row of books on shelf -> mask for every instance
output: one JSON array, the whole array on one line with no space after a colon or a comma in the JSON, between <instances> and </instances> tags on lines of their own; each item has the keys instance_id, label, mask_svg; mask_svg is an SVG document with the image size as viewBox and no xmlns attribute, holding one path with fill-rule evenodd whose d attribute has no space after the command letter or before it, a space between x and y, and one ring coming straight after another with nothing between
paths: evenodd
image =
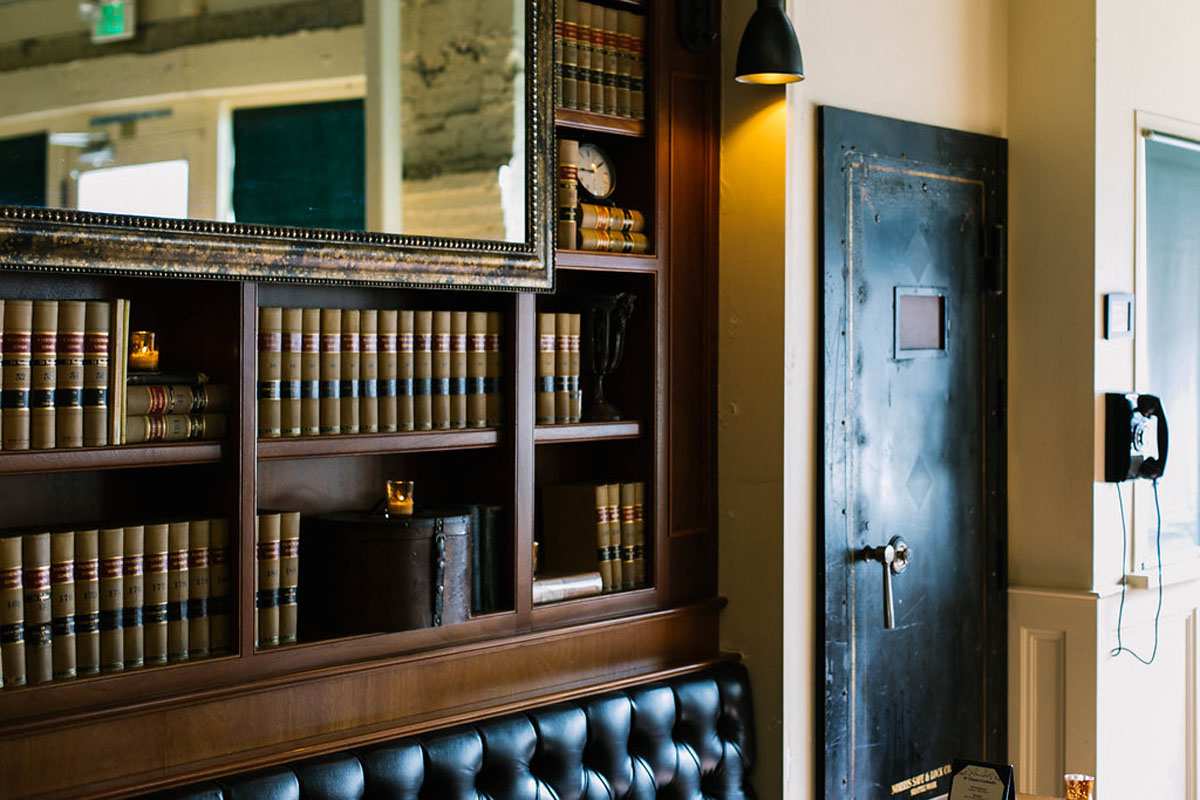
<instances>
[{"instance_id":1,"label":"row of books on shelf","mask_svg":"<svg viewBox=\"0 0 1200 800\"><path fill-rule=\"evenodd\" d=\"M299 562L300 542L300 512L260 511L255 518L257 572L255 598L256 606L256 647L268 648L295 643L297 639L298 623Z\"/></svg>"},{"instance_id":2,"label":"row of books on shelf","mask_svg":"<svg viewBox=\"0 0 1200 800\"><path fill-rule=\"evenodd\" d=\"M647 254L650 250L650 241L646 232L645 214L636 209L579 202L579 141L561 137L558 141L558 165L556 185L557 225L557 246L561 248L628 254Z\"/></svg>"},{"instance_id":3,"label":"row of books on shelf","mask_svg":"<svg viewBox=\"0 0 1200 800\"><path fill-rule=\"evenodd\" d=\"M537 604L644 587L646 583L645 566L645 482L558 484L546 485L542 491L542 538L538 548L537 576L533 582L533 603Z\"/></svg>"},{"instance_id":4,"label":"row of books on shelf","mask_svg":"<svg viewBox=\"0 0 1200 800\"><path fill-rule=\"evenodd\" d=\"M503 318L500 312L266 307L259 308L258 371L259 437L268 438L489 427L501 424L502 400L499 390L503 360L500 344Z\"/></svg>"},{"instance_id":5,"label":"row of books on shelf","mask_svg":"<svg viewBox=\"0 0 1200 800\"><path fill-rule=\"evenodd\" d=\"M8 688L189 661L230 651L230 594L229 523L227 519L199 519L57 531L28 532L0 537L0 684Z\"/></svg>"},{"instance_id":6,"label":"row of books on shelf","mask_svg":"<svg viewBox=\"0 0 1200 800\"><path fill-rule=\"evenodd\" d=\"M558 100L564 108L642 120L645 116L644 86L645 66L645 17L632 11L615 9L582 0L556 0L554 75Z\"/></svg>"},{"instance_id":7,"label":"row of books on shelf","mask_svg":"<svg viewBox=\"0 0 1200 800\"><path fill-rule=\"evenodd\" d=\"M580 335L581 315L574 313L538 313L538 350L536 404L536 424L572 423L582 421L582 393L580 387Z\"/></svg>"}]
</instances>

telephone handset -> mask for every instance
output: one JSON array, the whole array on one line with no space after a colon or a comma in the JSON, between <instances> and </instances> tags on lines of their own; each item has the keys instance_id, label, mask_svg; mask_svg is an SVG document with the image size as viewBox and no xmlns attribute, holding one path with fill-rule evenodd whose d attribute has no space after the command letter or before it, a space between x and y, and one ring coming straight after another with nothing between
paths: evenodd
<instances>
[{"instance_id":1,"label":"telephone handset","mask_svg":"<svg viewBox=\"0 0 1200 800\"><path fill-rule=\"evenodd\" d=\"M1146 394L1127 394L1107 393L1105 397L1105 482L1118 482L1136 478L1156 479L1164 473L1168 452L1168 427L1162 403L1157 396Z\"/></svg>"}]
</instances>

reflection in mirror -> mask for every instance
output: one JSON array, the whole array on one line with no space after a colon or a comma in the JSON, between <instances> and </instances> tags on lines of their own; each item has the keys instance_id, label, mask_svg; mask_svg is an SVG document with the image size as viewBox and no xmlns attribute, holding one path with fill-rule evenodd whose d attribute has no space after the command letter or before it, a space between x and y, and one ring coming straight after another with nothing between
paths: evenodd
<instances>
[{"instance_id":1,"label":"reflection in mirror","mask_svg":"<svg viewBox=\"0 0 1200 800\"><path fill-rule=\"evenodd\" d=\"M532 191L526 168L525 0L142 0L136 4L133 39L95 43L91 35L97 4L73 0L0 0L0 204L106 211L116 213L510 242L530 242L526 211Z\"/></svg>"}]
</instances>

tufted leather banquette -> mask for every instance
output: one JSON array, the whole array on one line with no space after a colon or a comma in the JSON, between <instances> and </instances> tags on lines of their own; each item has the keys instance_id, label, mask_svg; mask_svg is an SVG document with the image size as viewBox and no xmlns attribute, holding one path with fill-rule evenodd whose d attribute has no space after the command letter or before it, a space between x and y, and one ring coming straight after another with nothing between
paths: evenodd
<instances>
[{"instance_id":1,"label":"tufted leather banquette","mask_svg":"<svg viewBox=\"0 0 1200 800\"><path fill-rule=\"evenodd\" d=\"M754 798L748 777L754 758L752 702L744 666L731 664L660 683L642 685L451 728L244 774L234 775L158 795L162 798L249 800L352 800L382 798L393 800L552 800L643 800L650 797L686 800Z\"/></svg>"}]
</instances>

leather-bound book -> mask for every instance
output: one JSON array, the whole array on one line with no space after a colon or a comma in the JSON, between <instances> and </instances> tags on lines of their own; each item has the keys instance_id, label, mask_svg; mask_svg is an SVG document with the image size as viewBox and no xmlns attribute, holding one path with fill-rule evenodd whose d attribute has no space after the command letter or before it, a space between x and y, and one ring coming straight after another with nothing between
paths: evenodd
<instances>
[{"instance_id":1,"label":"leather-bound book","mask_svg":"<svg viewBox=\"0 0 1200 800\"><path fill-rule=\"evenodd\" d=\"M231 633L230 628L231 614L230 533L230 521L224 517L210 520L210 575L211 595L208 608L209 616L210 651L215 655L231 651Z\"/></svg>"},{"instance_id":2,"label":"leather-bound book","mask_svg":"<svg viewBox=\"0 0 1200 800\"><path fill-rule=\"evenodd\" d=\"M53 679L52 642L52 616L50 566L50 534L46 532L24 534L22 538L22 572L26 667L27 683L36 684L49 682Z\"/></svg>"},{"instance_id":3,"label":"leather-bound book","mask_svg":"<svg viewBox=\"0 0 1200 800\"><path fill-rule=\"evenodd\" d=\"M321 433L320 419L321 407L321 310L316 308L305 308L302 312L301 403L301 436L315 436Z\"/></svg>"},{"instance_id":4,"label":"leather-bound book","mask_svg":"<svg viewBox=\"0 0 1200 800\"><path fill-rule=\"evenodd\" d=\"M380 431L379 416L379 396L378 392L379 372L378 341L378 310L368 309L360 311L360 334L359 427L361 433L374 433Z\"/></svg>"},{"instance_id":5,"label":"leather-bound book","mask_svg":"<svg viewBox=\"0 0 1200 800\"><path fill-rule=\"evenodd\" d=\"M579 105L578 26L579 0L562 0L562 10L559 16L562 21L563 40L562 61L562 87L559 97L559 102L562 107L568 109L578 109Z\"/></svg>"},{"instance_id":6,"label":"leather-bound book","mask_svg":"<svg viewBox=\"0 0 1200 800\"><path fill-rule=\"evenodd\" d=\"M183 414L131 416L126 419L126 443L168 442L179 441L207 440L223 438L226 434L227 418L223 412L214 414Z\"/></svg>"},{"instance_id":7,"label":"leather-bound book","mask_svg":"<svg viewBox=\"0 0 1200 800\"><path fill-rule=\"evenodd\" d=\"M75 616L77 673L80 677L100 674L100 654L99 613L100 609L99 580L99 549L97 528L75 531L75 587L76 605Z\"/></svg>"},{"instance_id":8,"label":"leather-bound book","mask_svg":"<svg viewBox=\"0 0 1200 800\"><path fill-rule=\"evenodd\" d=\"M583 0L579 0L575 5L577 80L576 108L581 111L592 111L593 52L591 32L592 16L592 4ZM567 11L570 13L570 4Z\"/></svg>"},{"instance_id":9,"label":"leather-bound book","mask_svg":"<svg viewBox=\"0 0 1200 800\"><path fill-rule=\"evenodd\" d=\"M54 680L64 680L77 677L77 661L75 623L76 601L75 572L75 535L72 530L50 533L51 562L50 566L52 671Z\"/></svg>"},{"instance_id":10,"label":"leather-bound book","mask_svg":"<svg viewBox=\"0 0 1200 800\"><path fill-rule=\"evenodd\" d=\"M256 646L260 648L271 648L279 645L279 609L280 551L280 513L262 512L256 518L256 544L257 576L256 595L257 621Z\"/></svg>"},{"instance_id":11,"label":"leather-bound book","mask_svg":"<svg viewBox=\"0 0 1200 800\"><path fill-rule=\"evenodd\" d=\"M278 307L261 307L259 311L258 350L258 437L263 438L277 438L281 436L280 384L282 371L282 309Z\"/></svg>"},{"instance_id":12,"label":"leather-bound book","mask_svg":"<svg viewBox=\"0 0 1200 800\"><path fill-rule=\"evenodd\" d=\"M645 120L645 25L646 19L644 15L633 13L631 17L630 54L630 97L631 117L636 120Z\"/></svg>"},{"instance_id":13,"label":"leather-bound book","mask_svg":"<svg viewBox=\"0 0 1200 800\"><path fill-rule=\"evenodd\" d=\"M128 355L130 304L129 300L118 298L112 304L113 317L111 328L113 335L109 341L110 359L109 386L109 442L113 444L126 444L125 417L125 402L128 373Z\"/></svg>"},{"instance_id":14,"label":"leather-bound book","mask_svg":"<svg viewBox=\"0 0 1200 800\"><path fill-rule=\"evenodd\" d=\"M322 308L321 313L320 366L320 434L325 435L335 435L341 433L341 406L340 391L342 371L341 344L342 309Z\"/></svg>"},{"instance_id":15,"label":"leather-bound book","mask_svg":"<svg viewBox=\"0 0 1200 800\"><path fill-rule=\"evenodd\" d=\"M168 662L167 634L169 525L165 522L144 525L144 574L143 613L142 617L144 660L147 667L163 665Z\"/></svg>"},{"instance_id":16,"label":"leather-bound book","mask_svg":"<svg viewBox=\"0 0 1200 800\"><path fill-rule=\"evenodd\" d=\"M619 46L618 13L616 9L603 8L604 17L603 34L604 41L603 108L605 114L614 115L618 114L618 102L617 93L620 52Z\"/></svg>"},{"instance_id":17,"label":"leather-bound book","mask_svg":"<svg viewBox=\"0 0 1200 800\"><path fill-rule=\"evenodd\" d=\"M415 396L416 392L415 367L415 312L408 310L400 310L398 314L397 360L398 365L397 394L399 431L411 431L415 429Z\"/></svg>"},{"instance_id":18,"label":"leather-bound book","mask_svg":"<svg viewBox=\"0 0 1200 800\"><path fill-rule=\"evenodd\" d=\"M296 437L301 435L302 424L301 409L302 396L303 324L303 308L282 308L282 343L280 398L280 428L282 437Z\"/></svg>"},{"instance_id":19,"label":"leather-bound book","mask_svg":"<svg viewBox=\"0 0 1200 800\"><path fill-rule=\"evenodd\" d=\"M565 5L565 0L555 0L554 8L555 10L553 75L554 81L553 89L554 93L554 102L558 104L562 103L563 89L562 84L563 76L562 72L563 60L563 33Z\"/></svg>"},{"instance_id":20,"label":"leather-bound book","mask_svg":"<svg viewBox=\"0 0 1200 800\"><path fill-rule=\"evenodd\" d=\"M576 235L578 223L578 153L579 141L561 137L558 141L557 156L558 156L556 190L557 222L556 232L557 238L556 247L564 249L574 249L576 245Z\"/></svg>"},{"instance_id":21,"label":"leather-bound book","mask_svg":"<svg viewBox=\"0 0 1200 800\"><path fill-rule=\"evenodd\" d=\"M122 628L124 641L123 648L125 669L139 669L145 666L144 647L144 628L143 621L145 597L144 564L144 525L129 525L124 528L123 547L123 595Z\"/></svg>"},{"instance_id":22,"label":"leather-bound book","mask_svg":"<svg viewBox=\"0 0 1200 800\"><path fill-rule=\"evenodd\" d=\"M619 518L620 540L621 588L630 589L636 586L634 559L635 545L634 529L635 519L635 484L631 482L624 482L619 485Z\"/></svg>"},{"instance_id":23,"label":"leather-bound book","mask_svg":"<svg viewBox=\"0 0 1200 800\"><path fill-rule=\"evenodd\" d=\"M633 561L634 565L634 587L639 588L646 586L645 563L645 483L640 481L634 483L634 527L633 531L634 543Z\"/></svg>"},{"instance_id":24,"label":"leather-bound book","mask_svg":"<svg viewBox=\"0 0 1200 800\"><path fill-rule=\"evenodd\" d=\"M384 432L394 432L399 430L397 387L398 369L398 312L393 309L383 309L378 312L378 380L377 389L378 399L379 431Z\"/></svg>"},{"instance_id":25,"label":"leather-bound book","mask_svg":"<svg viewBox=\"0 0 1200 800\"><path fill-rule=\"evenodd\" d=\"M580 227L579 232L579 249L586 251L609 252L627 254L645 254L649 252L649 239L645 234L630 232L598 230Z\"/></svg>"},{"instance_id":26,"label":"leather-bound book","mask_svg":"<svg viewBox=\"0 0 1200 800\"><path fill-rule=\"evenodd\" d=\"M124 601L124 527L101 528L99 532L100 648L100 665L102 673L118 672L124 670L124 635L122 630Z\"/></svg>"},{"instance_id":27,"label":"leather-bound book","mask_svg":"<svg viewBox=\"0 0 1200 800\"><path fill-rule=\"evenodd\" d=\"M597 570L569 575L551 576L537 579L532 582L532 603L536 605L598 595L603 591L602 577Z\"/></svg>"},{"instance_id":28,"label":"leather-bound book","mask_svg":"<svg viewBox=\"0 0 1200 800\"><path fill-rule=\"evenodd\" d=\"M556 314L548 312L538 313L538 347L536 405L536 424L552 424L556 423L555 402L556 345Z\"/></svg>"},{"instance_id":29,"label":"leather-bound book","mask_svg":"<svg viewBox=\"0 0 1200 800\"><path fill-rule=\"evenodd\" d=\"M188 618L189 578L188 573L189 521L175 521L168 524L167 646L169 662L174 663L187 661L189 656L188 627Z\"/></svg>"},{"instance_id":30,"label":"leather-bound book","mask_svg":"<svg viewBox=\"0 0 1200 800\"><path fill-rule=\"evenodd\" d=\"M207 657L210 653L210 636L209 603L211 592L209 555L211 527L208 518L189 521L188 560L188 646L189 660Z\"/></svg>"},{"instance_id":31,"label":"leather-bound book","mask_svg":"<svg viewBox=\"0 0 1200 800\"><path fill-rule=\"evenodd\" d=\"M413 398L415 430L431 430L433 426L432 394L433 372L433 311L414 311L413 359L414 365Z\"/></svg>"},{"instance_id":32,"label":"leather-bound book","mask_svg":"<svg viewBox=\"0 0 1200 800\"><path fill-rule=\"evenodd\" d=\"M26 661L24 631L24 595L22 575L22 537L14 535L0 538L0 671L3 675L4 685L9 688L26 685Z\"/></svg>"},{"instance_id":33,"label":"leather-bound book","mask_svg":"<svg viewBox=\"0 0 1200 800\"><path fill-rule=\"evenodd\" d=\"M586 203L580 203L578 216L580 229L619 231L640 233L644 231L645 225L645 217L641 212L635 209L629 209Z\"/></svg>"},{"instance_id":34,"label":"leather-bound book","mask_svg":"<svg viewBox=\"0 0 1200 800\"><path fill-rule=\"evenodd\" d=\"M621 117L632 118L630 90L630 81L632 69L632 12L625 10L618 10L617 47L618 52L617 65L616 88L616 115Z\"/></svg>"},{"instance_id":35,"label":"leather-bound book","mask_svg":"<svg viewBox=\"0 0 1200 800\"><path fill-rule=\"evenodd\" d=\"M451 357L451 311L434 311L432 316L433 336L431 403L432 401L432 427L437 431L451 428L450 399Z\"/></svg>"},{"instance_id":36,"label":"leather-bound book","mask_svg":"<svg viewBox=\"0 0 1200 800\"><path fill-rule=\"evenodd\" d=\"M501 383L503 376L503 356L501 348L501 339L503 332L503 316L501 312L489 311L487 315L487 376L485 380L487 419L488 427L499 427L503 421L503 406L501 390Z\"/></svg>"},{"instance_id":37,"label":"leather-bound book","mask_svg":"<svg viewBox=\"0 0 1200 800\"><path fill-rule=\"evenodd\" d=\"M84 345L83 426L83 446L103 446L109 443L108 435L110 364L109 350L112 310L108 301L86 301Z\"/></svg>"},{"instance_id":38,"label":"leather-bound book","mask_svg":"<svg viewBox=\"0 0 1200 800\"><path fill-rule=\"evenodd\" d=\"M606 113L605 102L605 37L604 33L605 19L605 8L597 3L591 3L591 23L589 28L592 50L591 56L590 85L591 92L590 99L590 110L594 113Z\"/></svg>"},{"instance_id":39,"label":"leather-bound book","mask_svg":"<svg viewBox=\"0 0 1200 800\"><path fill-rule=\"evenodd\" d=\"M620 483L609 483L607 487L607 505L606 514L609 525L609 541L607 557L611 564L612 578L611 590L616 591L622 589L621 542L620 511Z\"/></svg>"},{"instance_id":40,"label":"leather-bound book","mask_svg":"<svg viewBox=\"0 0 1200 800\"><path fill-rule=\"evenodd\" d=\"M360 408L359 399L361 358L360 353L360 329L361 313L357 310L343 310L341 317L342 330L341 341L341 374L340 389L341 407L340 434L351 434L358 433L360 428Z\"/></svg>"},{"instance_id":41,"label":"leather-bound book","mask_svg":"<svg viewBox=\"0 0 1200 800\"><path fill-rule=\"evenodd\" d=\"M570 422L570 319L571 315L567 313L557 313L556 317L555 334L555 374L554 383L555 405L555 422L560 423Z\"/></svg>"},{"instance_id":42,"label":"leather-bound book","mask_svg":"<svg viewBox=\"0 0 1200 800\"><path fill-rule=\"evenodd\" d=\"M192 385L182 384L163 384L159 385L148 385L128 386L126 396L126 411L128 416L192 415L206 413L222 413L228 411L230 400L229 386L218 384Z\"/></svg>"},{"instance_id":43,"label":"leather-bound book","mask_svg":"<svg viewBox=\"0 0 1200 800\"><path fill-rule=\"evenodd\" d=\"M0 397L3 439L2 445L4 450L26 450L30 448L30 407L33 301L8 299L4 305L4 322L2 385Z\"/></svg>"},{"instance_id":44,"label":"leather-bound book","mask_svg":"<svg viewBox=\"0 0 1200 800\"><path fill-rule=\"evenodd\" d=\"M468 313L467 396L467 426L473 428L487 427L486 392L487 358L487 317L486 312L473 311Z\"/></svg>"},{"instance_id":45,"label":"leather-bound book","mask_svg":"<svg viewBox=\"0 0 1200 800\"><path fill-rule=\"evenodd\" d=\"M30 444L32 449L49 449L56 447L56 402L58 345L57 338L59 309L57 300L35 300L33 304L33 328L30 377L30 418Z\"/></svg>"},{"instance_id":46,"label":"leather-bound book","mask_svg":"<svg viewBox=\"0 0 1200 800\"><path fill-rule=\"evenodd\" d=\"M568 337L569 357L568 391L569 407L568 421L574 423L580 422L582 414L582 397L580 377L581 358L580 351L581 314L574 313L569 315L569 333Z\"/></svg>"},{"instance_id":47,"label":"leather-bound book","mask_svg":"<svg viewBox=\"0 0 1200 800\"><path fill-rule=\"evenodd\" d=\"M450 315L450 366L449 389L449 427L455 429L467 427L467 364L468 360L467 341L468 311L452 311Z\"/></svg>"},{"instance_id":48,"label":"leather-bound book","mask_svg":"<svg viewBox=\"0 0 1200 800\"><path fill-rule=\"evenodd\" d=\"M279 615L279 644L291 644L297 642L300 529L300 512L281 512L279 516L280 524L279 597L278 603Z\"/></svg>"},{"instance_id":49,"label":"leather-bound book","mask_svg":"<svg viewBox=\"0 0 1200 800\"><path fill-rule=\"evenodd\" d=\"M55 397L56 446L60 448L74 448L83 446L83 418L84 350L86 305L84 301L63 300L59 302L57 344L57 379Z\"/></svg>"}]
</instances>

